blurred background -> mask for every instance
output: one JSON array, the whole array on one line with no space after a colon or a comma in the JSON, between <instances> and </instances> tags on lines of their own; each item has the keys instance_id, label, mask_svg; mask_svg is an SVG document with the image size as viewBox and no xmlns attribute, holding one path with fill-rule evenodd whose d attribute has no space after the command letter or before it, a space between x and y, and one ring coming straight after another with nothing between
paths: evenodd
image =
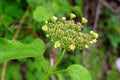
<instances>
[{"instance_id":1,"label":"blurred background","mask_svg":"<svg viewBox=\"0 0 120 80\"><path fill-rule=\"evenodd\" d=\"M88 19L88 23L84 27L83 31L88 32L91 30L93 30L99 34L99 38L96 44L91 46L89 49L83 50L79 50L77 49L73 52L68 52L66 53L64 58L61 62L61 64L57 67L62 68L66 68L70 65L75 64L80 64L87 68L91 75L93 79L94 80L120 80L120 0L0 0L0 37L4 37L8 39L12 39L18 27L22 27L21 28L19 35L17 39L18 40L24 43L28 43L32 41L33 39L38 37L40 38L46 43L47 49L44 55L48 62L48 64L51 58L55 59L55 55L53 54L57 50L54 50L52 46L50 44L50 40L45 37L45 33L41 30L41 28L46 20L50 20L52 16L57 16L59 20L63 15L69 19L69 14L72 13L76 14L77 17L73 20L76 22L81 22L81 17L84 17ZM39 75L41 72L44 65L41 64L39 60L40 59L36 60L33 58L26 58L28 59L13 60L8 62L5 78L5 80L41 80ZM2 71L2 64L0 64L0 75ZM56 80L58 80L57 77Z\"/></svg>"}]
</instances>

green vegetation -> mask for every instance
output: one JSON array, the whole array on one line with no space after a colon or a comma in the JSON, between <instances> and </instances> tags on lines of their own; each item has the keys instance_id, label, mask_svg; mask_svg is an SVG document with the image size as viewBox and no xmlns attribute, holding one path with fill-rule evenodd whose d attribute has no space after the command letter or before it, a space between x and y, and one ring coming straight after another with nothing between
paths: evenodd
<instances>
[{"instance_id":1,"label":"green vegetation","mask_svg":"<svg viewBox=\"0 0 120 80\"><path fill-rule=\"evenodd\" d=\"M120 80L120 73L115 64L116 60L120 56L119 51L120 53L120 15L119 6L120 1L110 0L91 0L93 1L85 0L0 0L0 80Z\"/></svg>"}]
</instances>

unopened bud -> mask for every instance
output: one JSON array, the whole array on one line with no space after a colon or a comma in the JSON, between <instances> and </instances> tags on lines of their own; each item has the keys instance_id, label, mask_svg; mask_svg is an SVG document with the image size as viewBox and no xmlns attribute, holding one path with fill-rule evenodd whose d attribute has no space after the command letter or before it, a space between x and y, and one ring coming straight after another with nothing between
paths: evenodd
<instances>
[{"instance_id":1,"label":"unopened bud","mask_svg":"<svg viewBox=\"0 0 120 80\"><path fill-rule=\"evenodd\" d=\"M95 43L98 41L95 39L93 39L92 42Z\"/></svg>"},{"instance_id":2,"label":"unopened bud","mask_svg":"<svg viewBox=\"0 0 120 80\"><path fill-rule=\"evenodd\" d=\"M47 37L49 37L48 33L46 36Z\"/></svg>"},{"instance_id":3,"label":"unopened bud","mask_svg":"<svg viewBox=\"0 0 120 80\"><path fill-rule=\"evenodd\" d=\"M96 33L95 32L93 36L96 40L98 38L98 34Z\"/></svg>"},{"instance_id":4,"label":"unopened bud","mask_svg":"<svg viewBox=\"0 0 120 80\"><path fill-rule=\"evenodd\" d=\"M43 31L48 31L48 29L47 25L44 25L42 28Z\"/></svg>"},{"instance_id":5,"label":"unopened bud","mask_svg":"<svg viewBox=\"0 0 120 80\"><path fill-rule=\"evenodd\" d=\"M54 45L55 48L57 48L61 46L60 42L58 41L56 41Z\"/></svg>"},{"instance_id":6,"label":"unopened bud","mask_svg":"<svg viewBox=\"0 0 120 80\"><path fill-rule=\"evenodd\" d=\"M87 45L85 45L86 50L89 46Z\"/></svg>"},{"instance_id":7,"label":"unopened bud","mask_svg":"<svg viewBox=\"0 0 120 80\"><path fill-rule=\"evenodd\" d=\"M82 22L83 24L88 22L88 20L86 18L82 17Z\"/></svg>"},{"instance_id":8,"label":"unopened bud","mask_svg":"<svg viewBox=\"0 0 120 80\"><path fill-rule=\"evenodd\" d=\"M93 31L89 31L91 32L89 33L93 35L95 33Z\"/></svg>"},{"instance_id":9,"label":"unopened bud","mask_svg":"<svg viewBox=\"0 0 120 80\"><path fill-rule=\"evenodd\" d=\"M76 15L72 13L71 12L70 17L71 19L76 17Z\"/></svg>"},{"instance_id":10,"label":"unopened bud","mask_svg":"<svg viewBox=\"0 0 120 80\"><path fill-rule=\"evenodd\" d=\"M62 17L62 20L65 21L66 19L66 17Z\"/></svg>"},{"instance_id":11,"label":"unopened bud","mask_svg":"<svg viewBox=\"0 0 120 80\"><path fill-rule=\"evenodd\" d=\"M51 20L54 22L58 19L57 18L56 16L53 16Z\"/></svg>"},{"instance_id":12,"label":"unopened bud","mask_svg":"<svg viewBox=\"0 0 120 80\"><path fill-rule=\"evenodd\" d=\"M75 45L73 44L69 46L69 49L73 51L75 49Z\"/></svg>"},{"instance_id":13,"label":"unopened bud","mask_svg":"<svg viewBox=\"0 0 120 80\"><path fill-rule=\"evenodd\" d=\"M48 22L49 21L45 21L46 25Z\"/></svg>"},{"instance_id":14,"label":"unopened bud","mask_svg":"<svg viewBox=\"0 0 120 80\"><path fill-rule=\"evenodd\" d=\"M96 40L98 38L98 34L92 31L90 31L90 34L93 35L93 36Z\"/></svg>"},{"instance_id":15,"label":"unopened bud","mask_svg":"<svg viewBox=\"0 0 120 80\"><path fill-rule=\"evenodd\" d=\"M93 41L90 41L90 44L93 44Z\"/></svg>"}]
</instances>

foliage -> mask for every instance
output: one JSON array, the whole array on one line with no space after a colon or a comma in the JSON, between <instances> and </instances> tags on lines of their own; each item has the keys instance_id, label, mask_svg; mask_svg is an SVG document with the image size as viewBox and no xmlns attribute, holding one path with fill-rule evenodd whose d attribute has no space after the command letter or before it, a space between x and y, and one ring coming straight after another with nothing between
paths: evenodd
<instances>
[{"instance_id":1,"label":"foliage","mask_svg":"<svg viewBox=\"0 0 120 80\"><path fill-rule=\"evenodd\" d=\"M81 17L84 16L88 19L88 26L85 25L84 29L80 30L84 33L84 32L88 32L89 34L90 30L92 30L96 13L95 12L97 4L97 1L95 0L90 1L86 0L0 0L0 79L2 78L1 77L3 62L7 61L8 62L5 75L5 80L91 80L91 76L93 80L120 80L120 74L117 70L116 67L115 62L118 57L120 57L119 53L120 51L120 28L119 30L120 22L120 17L118 13L116 16L116 14L112 12L105 6L101 8L98 22L97 33L99 33L99 37L98 42L94 45L89 46L89 48L84 50L80 50L77 48L75 48L75 45L70 46L70 49L72 49L75 51L66 51L66 55L63 49L54 49L53 47L55 42L50 42L50 38L46 37L47 33L42 31L42 27L46 21L51 22L51 17L56 16L59 23L60 21L61 23L61 17L67 17L62 19L68 20L70 19L69 14L72 13L76 14L76 16L73 20L75 24L78 22L82 22ZM120 5L118 0L103 0L106 1L115 8ZM22 27L19 33L17 40L12 40L15 33L19 25L23 26ZM53 66L51 68L51 59L57 59L57 63ZM26 16L25 20L21 23L22 18L24 18L25 14ZM50 56L53 52L55 56ZM52 24L54 24L55 25L56 24L52 22ZM49 25L48 23L47 26Z\"/></svg>"},{"instance_id":2,"label":"foliage","mask_svg":"<svg viewBox=\"0 0 120 80\"><path fill-rule=\"evenodd\" d=\"M2 39L1 37L0 42L0 56L1 54L0 59L0 63L2 63L9 60L14 59L24 58L29 57L38 57L36 56L42 57L45 50L45 46L43 42L41 42L43 41L39 39L35 39L32 43L26 45L19 42L15 40L10 41L12 40Z\"/></svg>"},{"instance_id":3,"label":"foliage","mask_svg":"<svg viewBox=\"0 0 120 80\"><path fill-rule=\"evenodd\" d=\"M91 77L87 71L86 69L85 71L85 68L79 65L73 65L69 67L68 66L67 70L72 79L73 80L92 80Z\"/></svg>"}]
</instances>

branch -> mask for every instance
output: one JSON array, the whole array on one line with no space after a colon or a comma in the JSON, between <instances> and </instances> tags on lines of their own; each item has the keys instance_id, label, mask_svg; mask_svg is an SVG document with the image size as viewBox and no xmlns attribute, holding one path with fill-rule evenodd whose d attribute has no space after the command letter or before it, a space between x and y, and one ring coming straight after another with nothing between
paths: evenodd
<instances>
[{"instance_id":1,"label":"branch","mask_svg":"<svg viewBox=\"0 0 120 80\"><path fill-rule=\"evenodd\" d=\"M96 30L98 26L97 24L98 24L100 12L101 4L99 0L98 3L96 10L96 14L95 17L93 30L96 31Z\"/></svg>"},{"instance_id":2,"label":"branch","mask_svg":"<svg viewBox=\"0 0 120 80\"><path fill-rule=\"evenodd\" d=\"M110 4L103 0L100 0L101 3L108 8L108 9L114 13L118 14L119 12L120 14L120 7L119 7L116 9L113 8Z\"/></svg>"},{"instance_id":3,"label":"branch","mask_svg":"<svg viewBox=\"0 0 120 80\"><path fill-rule=\"evenodd\" d=\"M14 35L13 39L17 39L17 38L22 27L22 25L26 18L29 8L29 6L21 19L17 29Z\"/></svg>"},{"instance_id":4,"label":"branch","mask_svg":"<svg viewBox=\"0 0 120 80\"><path fill-rule=\"evenodd\" d=\"M13 39L17 39L19 33L22 27L22 25L25 20L26 19L29 8L29 6L21 19L17 29L14 35ZM5 80L5 75L7 64L7 63L6 61L3 65L2 70L1 80Z\"/></svg>"}]
</instances>

